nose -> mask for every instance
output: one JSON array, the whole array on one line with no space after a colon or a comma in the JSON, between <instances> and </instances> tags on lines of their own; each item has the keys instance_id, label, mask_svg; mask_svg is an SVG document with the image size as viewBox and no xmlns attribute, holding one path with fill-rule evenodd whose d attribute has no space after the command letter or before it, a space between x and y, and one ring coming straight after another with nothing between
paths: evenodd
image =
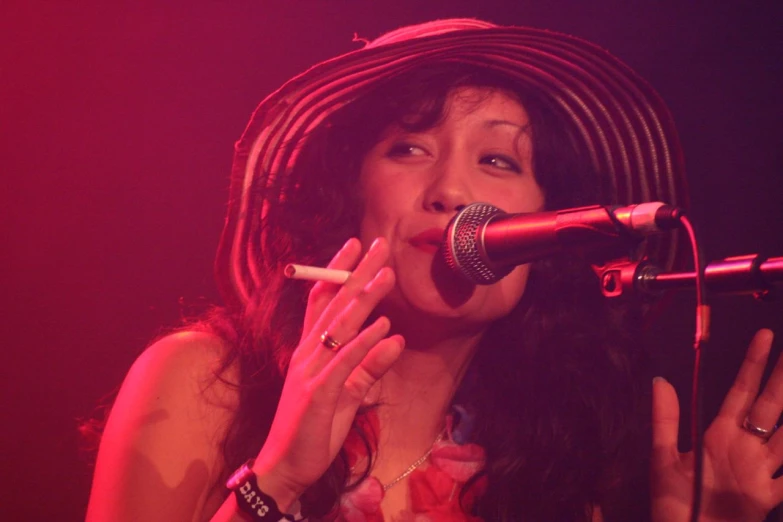
<instances>
[{"instance_id":1,"label":"nose","mask_svg":"<svg viewBox=\"0 0 783 522\"><path fill-rule=\"evenodd\" d=\"M443 213L456 213L472 202L470 188L464 165L460 165L453 161L442 161L432 166L431 175L425 190L423 205L425 209L429 211Z\"/></svg>"}]
</instances>

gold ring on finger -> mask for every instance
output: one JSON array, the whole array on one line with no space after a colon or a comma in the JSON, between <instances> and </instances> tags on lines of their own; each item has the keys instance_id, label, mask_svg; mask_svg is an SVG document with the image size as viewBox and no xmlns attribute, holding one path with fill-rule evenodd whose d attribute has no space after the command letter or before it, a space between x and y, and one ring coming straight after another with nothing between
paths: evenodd
<instances>
[{"instance_id":1,"label":"gold ring on finger","mask_svg":"<svg viewBox=\"0 0 783 522\"><path fill-rule=\"evenodd\" d=\"M769 439L773 435L777 428L777 425L770 429L765 429L758 426L749 421L749 417L746 416L742 424L742 428L751 434L764 440L765 441Z\"/></svg>"},{"instance_id":2,"label":"gold ring on finger","mask_svg":"<svg viewBox=\"0 0 783 522\"><path fill-rule=\"evenodd\" d=\"M321 334L320 339L321 343L331 351L335 352L339 351L343 344L333 338L328 332L329 331L325 331Z\"/></svg>"}]
</instances>

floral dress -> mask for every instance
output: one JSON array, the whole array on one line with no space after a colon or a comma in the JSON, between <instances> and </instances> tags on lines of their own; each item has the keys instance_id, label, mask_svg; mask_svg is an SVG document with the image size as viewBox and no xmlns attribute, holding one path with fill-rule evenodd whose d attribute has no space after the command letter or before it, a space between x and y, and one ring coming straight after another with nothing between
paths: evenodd
<instances>
[{"instance_id":1,"label":"floral dress","mask_svg":"<svg viewBox=\"0 0 783 522\"><path fill-rule=\"evenodd\" d=\"M483 478L476 481L464 492L460 501L462 487L471 477L483 468L486 454L481 446L467 441L472 423L463 409L455 406L460 422L455 426L455 414L447 416L445 437L434 444L428 460L429 464L425 469L416 469L409 476L411 506L409 511L396 518L394 522L482 522L481 518L468 514L477 498L485 489L487 481ZM380 507L384 494L383 486L377 478L370 476L362 481L358 486L341 497L339 522L385 522ZM362 444L358 437L349 437L345 446L352 468L360 459ZM377 428L377 417L371 412L364 417L371 428Z\"/></svg>"}]
</instances>

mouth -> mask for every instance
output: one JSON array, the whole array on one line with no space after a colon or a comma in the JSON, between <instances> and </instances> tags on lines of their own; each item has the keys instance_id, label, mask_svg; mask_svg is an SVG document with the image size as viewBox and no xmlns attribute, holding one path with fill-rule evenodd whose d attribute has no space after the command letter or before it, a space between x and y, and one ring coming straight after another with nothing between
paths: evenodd
<instances>
[{"instance_id":1,"label":"mouth","mask_svg":"<svg viewBox=\"0 0 783 522\"><path fill-rule=\"evenodd\" d=\"M436 228L432 228L423 231L409 239L409 243L416 248L427 252L434 253L440 249L443 243L445 233L443 229Z\"/></svg>"}]
</instances>

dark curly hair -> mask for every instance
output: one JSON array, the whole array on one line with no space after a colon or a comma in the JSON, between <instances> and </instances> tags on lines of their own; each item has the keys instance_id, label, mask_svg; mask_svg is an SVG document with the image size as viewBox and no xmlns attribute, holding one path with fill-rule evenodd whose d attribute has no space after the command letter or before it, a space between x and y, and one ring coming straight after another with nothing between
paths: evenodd
<instances>
[{"instance_id":1,"label":"dark curly hair","mask_svg":"<svg viewBox=\"0 0 783 522\"><path fill-rule=\"evenodd\" d=\"M644 350L634 341L641 313L631 306L615 307L600 295L597 280L584 260L564 256L533 263L524 296L511 314L489 327L454 400L475 415L474 441L485 447L487 490L474 508L475 514L492 521L590 520L593 505L601 505L605 520L646 520L649 516L647 465L649 446L649 378ZM239 406L222 446L228 472L259 451L269 430L281 392L285 367L300 338L308 284L283 280L280 267L291 260L323 266L346 239L357 234L362 205L357 193L360 161L387 127L394 123L415 131L430 128L442 120L449 91L464 85L500 90L519 99L531 119L535 176L545 195L548 210L609 201L606 182L594 169L566 120L546 93L476 65L444 63L439 66L418 69L382 83L327 118L302 141L294 169L301 181L263 225L265 235L275 239L264 267L260 267L265 285L245 311L219 310L200 324L224 338L231 347L223 367L237 363L240 370ZM321 479L306 492L301 500L304 512L314 519L333 519L341 493L350 487L345 455L340 455Z\"/></svg>"}]
</instances>

